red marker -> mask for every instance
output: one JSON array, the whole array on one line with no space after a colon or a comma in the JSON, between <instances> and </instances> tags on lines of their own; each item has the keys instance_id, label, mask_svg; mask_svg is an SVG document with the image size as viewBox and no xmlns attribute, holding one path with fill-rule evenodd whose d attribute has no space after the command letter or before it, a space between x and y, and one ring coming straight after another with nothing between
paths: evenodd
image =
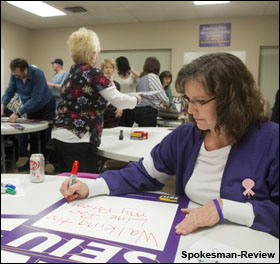
<instances>
[{"instance_id":1,"label":"red marker","mask_svg":"<svg viewBox=\"0 0 280 264\"><path fill-rule=\"evenodd\" d=\"M76 179L79 166L79 162L78 161L74 161L72 168L71 174L70 178L69 187L71 186L75 183ZM67 199L68 204L71 200L72 195L68 195L67 198Z\"/></svg>"}]
</instances>

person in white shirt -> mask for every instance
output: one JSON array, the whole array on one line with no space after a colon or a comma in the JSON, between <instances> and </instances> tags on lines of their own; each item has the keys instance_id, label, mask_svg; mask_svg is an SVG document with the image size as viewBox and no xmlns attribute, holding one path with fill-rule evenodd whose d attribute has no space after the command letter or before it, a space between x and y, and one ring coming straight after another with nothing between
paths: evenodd
<instances>
[{"instance_id":1,"label":"person in white shirt","mask_svg":"<svg viewBox=\"0 0 280 264\"><path fill-rule=\"evenodd\" d=\"M123 93L132 93L136 92L136 86L138 77L139 78L140 74L131 67L127 58L123 56L121 56L116 59L117 72L119 73L115 76L115 80L120 84L120 91ZM121 116L120 125L122 126L126 126L130 127L133 119L133 115L132 110L128 109L126 109L122 111L118 111L118 116Z\"/></svg>"}]
</instances>

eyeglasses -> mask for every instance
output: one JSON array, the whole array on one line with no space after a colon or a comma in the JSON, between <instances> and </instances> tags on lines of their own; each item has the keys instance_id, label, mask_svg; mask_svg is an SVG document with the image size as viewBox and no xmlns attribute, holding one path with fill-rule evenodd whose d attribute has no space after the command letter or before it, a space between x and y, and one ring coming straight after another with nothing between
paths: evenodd
<instances>
[{"instance_id":1,"label":"eyeglasses","mask_svg":"<svg viewBox=\"0 0 280 264\"><path fill-rule=\"evenodd\" d=\"M187 104L191 104L190 103L194 105L195 107L199 107L208 103L216 99L216 97L210 98L212 99L204 100L191 100L185 95L181 97L185 100L186 100Z\"/></svg>"}]
</instances>

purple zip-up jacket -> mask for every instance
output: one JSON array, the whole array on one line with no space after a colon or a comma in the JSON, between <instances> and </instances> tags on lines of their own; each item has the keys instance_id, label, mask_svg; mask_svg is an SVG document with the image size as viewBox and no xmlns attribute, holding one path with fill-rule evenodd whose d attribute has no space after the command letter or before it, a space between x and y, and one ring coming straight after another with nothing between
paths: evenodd
<instances>
[{"instance_id":1,"label":"purple zip-up jacket","mask_svg":"<svg viewBox=\"0 0 280 264\"><path fill-rule=\"evenodd\" d=\"M279 238L279 125L271 122L265 122L261 128L251 127L240 143L232 146L223 174L220 190L220 198L228 199L239 202L249 202L252 204L255 216L253 224L251 228L269 233ZM171 175L176 175L176 195L180 195L185 196L185 187L193 172L196 161L203 139L196 125L189 123L177 128L163 139L162 142L155 146L151 153L154 168L159 172ZM146 190L160 190L164 185L156 179L156 175L149 175L143 164L143 158L138 162L134 162L122 170L108 171L100 175L106 182L110 191L110 195L116 195ZM242 185L242 181L247 178L252 179L255 183L253 190L256 194L250 199L242 194L245 190Z\"/></svg>"}]
</instances>

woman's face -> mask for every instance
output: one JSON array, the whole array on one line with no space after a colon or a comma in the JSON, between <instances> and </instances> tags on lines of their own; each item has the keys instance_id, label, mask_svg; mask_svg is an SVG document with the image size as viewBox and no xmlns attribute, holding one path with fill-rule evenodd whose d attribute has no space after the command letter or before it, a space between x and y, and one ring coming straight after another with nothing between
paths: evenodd
<instances>
[{"instance_id":1,"label":"woman's face","mask_svg":"<svg viewBox=\"0 0 280 264\"><path fill-rule=\"evenodd\" d=\"M171 77L166 76L166 77L163 78L163 85L162 83L163 87L164 87L168 86L171 82L172 81Z\"/></svg>"},{"instance_id":2,"label":"woman's face","mask_svg":"<svg viewBox=\"0 0 280 264\"><path fill-rule=\"evenodd\" d=\"M109 79L112 77L114 72L114 67L110 64L108 63L104 65L103 70L104 75Z\"/></svg>"},{"instance_id":3,"label":"woman's face","mask_svg":"<svg viewBox=\"0 0 280 264\"><path fill-rule=\"evenodd\" d=\"M215 97L214 95L210 96L206 93L202 84L196 81L188 81L185 85L185 96L189 99L190 103L188 105L188 113L192 115L196 122L199 129L204 130L210 130L214 132L214 129L217 122L216 100L215 99L208 102L207 101Z\"/></svg>"}]
</instances>

